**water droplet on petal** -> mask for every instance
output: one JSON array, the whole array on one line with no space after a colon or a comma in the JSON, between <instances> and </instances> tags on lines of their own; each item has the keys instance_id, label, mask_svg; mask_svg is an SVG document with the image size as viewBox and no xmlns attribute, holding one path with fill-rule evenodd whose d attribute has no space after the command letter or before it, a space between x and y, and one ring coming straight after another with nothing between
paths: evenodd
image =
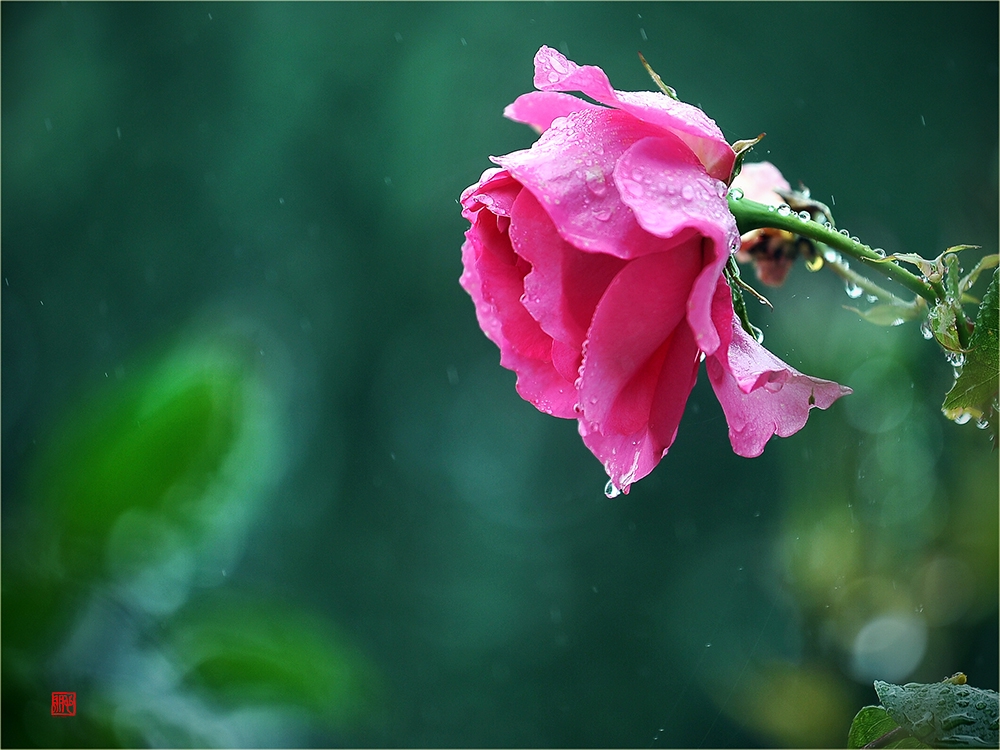
<instances>
[{"instance_id":1,"label":"water droplet on petal","mask_svg":"<svg viewBox=\"0 0 1000 750\"><path fill-rule=\"evenodd\" d=\"M693 200L695 196L695 192L694 188L690 185L685 185L682 189L681 193L683 198L688 201Z\"/></svg>"},{"instance_id":2,"label":"water droplet on petal","mask_svg":"<svg viewBox=\"0 0 1000 750\"><path fill-rule=\"evenodd\" d=\"M593 210L593 215L595 219L602 222L607 221L611 218L613 212L611 208L607 207L602 208Z\"/></svg>"},{"instance_id":3,"label":"water droplet on petal","mask_svg":"<svg viewBox=\"0 0 1000 750\"><path fill-rule=\"evenodd\" d=\"M553 71L548 74L548 79L550 83L554 83L558 82L559 78L559 75L555 72Z\"/></svg>"},{"instance_id":4,"label":"water droplet on petal","mask_svg":"<svg viewBox=\"0 0 1000 750\"><path fill-rule=\"evenodd\" d=\"M604 489L604 493L607 498L612 499L617 497L621 494L621 490L609 479Z\"/></svg>"},{"instance_id":5,"label":"water droplet on petal","mask_svg":"<svg viewBox=\"0 0 1000 750\"><path fill-rule=\"evenodd\" d=\"M549 66L555 71L562 74L566 74L568 71L568 69L561 59L553 55L548 58Z\"/></svg>"}]
</instances>

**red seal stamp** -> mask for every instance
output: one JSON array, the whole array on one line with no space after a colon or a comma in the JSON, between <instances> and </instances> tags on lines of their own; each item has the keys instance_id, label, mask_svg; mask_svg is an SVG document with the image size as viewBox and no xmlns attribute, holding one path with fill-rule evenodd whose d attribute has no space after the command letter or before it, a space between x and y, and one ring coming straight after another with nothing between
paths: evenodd
<instances>
[{"instance_id":1,"label":"red seal stamp","mask_svg":"<svg viewBox=\"0 0 1000 750\"><path fill-rule=\"evenodd\" d=\"M51 711L51 716L76 716L76 692L52 692Z\"/></svg>"}]
</instances>

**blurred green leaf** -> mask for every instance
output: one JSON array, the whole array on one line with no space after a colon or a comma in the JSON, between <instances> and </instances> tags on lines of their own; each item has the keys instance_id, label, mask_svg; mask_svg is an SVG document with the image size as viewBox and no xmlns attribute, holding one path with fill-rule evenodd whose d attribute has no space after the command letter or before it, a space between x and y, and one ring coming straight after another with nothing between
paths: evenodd
<instances>
[{"instance_id":1,"label":"blurred green leaf","mask_svg":"<svg viewBox=\"0 0 1000 750\"><path fill-rule=\"evenodd\" d=\"M278 603L247 599L227 600L190 605L171 628L167 637L176 652L187 683L208 693L215 701L230 705L273 704L304 708L318 721L335 728L342 728L364 718L377 704L380 682L375 668L349 638L319 619Z\"/></svg>"},{"instance_id":2,"label":"blurred green leaf","mask_svg":"<svg viewBox=\"0 0 1000 750\"><path fill-rule=\"evenodd\" d=\"M208 348L162 362L143 373L129 376L132 383L96 399L68 419L37 465L37 489L48 510L47 530L54 543L55 565L79 579L96 574L101 564L108 534L124 511L135 508L153 510L183 525L192 518L190 499L198 497L214 476L233 444L240 415L243 374L235 361Z\"/></svg>"},{"instance_id":3,"label":"blurred green leaf","mask_svg":"<svg viewBox=\"0 0 1000 750\"><path fill-rule=\"evenodd\" d=\"M979 308L975 328L971 336L969 350L961 373L948 393L942 406L943 413L951 420L986 420L995 435L996 429L996 402L998 394L1000 359L998 352L998 273L995 272Z\"/></svg>"}]
</instances>

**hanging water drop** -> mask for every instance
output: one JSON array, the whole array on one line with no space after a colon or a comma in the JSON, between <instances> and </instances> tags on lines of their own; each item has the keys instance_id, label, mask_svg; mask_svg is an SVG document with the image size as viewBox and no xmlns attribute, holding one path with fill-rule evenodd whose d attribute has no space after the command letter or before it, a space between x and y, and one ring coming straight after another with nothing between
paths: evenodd
<instances>
[{"instance_id":1,"label":"hanging water drop","mask_svg":"<svg viewBox=\"0 0 1000 750\"><path fill-rule=\"evenodd\" d=\"M989 426L989 420L984 417L979 417L976 422L976 427L981 430L987 429Z\"/></svg>"},{"instance_id":2,"label":"hanging water drop","mask_svg":"<svg viewBox=\"0 0 1000 750\"><path fill-rule=\"evenodd\" d=\"M759 328L751 324L751 327L754 337L758 344L763 344L764 340L764 336L763 331Z\"/></svg>"},{"instance_id":3,"label":"hanging water drop","mask_svg":"<svg viewBox=\"0 0 1000 750\"><path fill-rule=\"evenodd\" d=\"M925 340L929 340L933 338L933 332L929 323L929 321L925 320L920 324L920 332L922 336Z\"/></svg>"},{"instance_id":4,"label":"hanging water drop","mask_svg":"<svg viewBox=\"0 0 1000 750\"><path fill-rule=\"evenodd\" d=\"M963 425L969 422L971 418L971 414L967 412L962 412L964 413L959 414L953 418L953 422L959 425Z\"/></svg>"},{"instance_id":5,"label":"hanging water drop","mask_svg":"<svg viewBox=\"0 0 1000 750\"><path fill-rule=\"evenodd\" d=\"M964 353L948 351L945 354L946 361L954 367L962 367L965 363L965 358Z\"/></svg>"},{"instance_id":6,"label":"hanging water drop","mask_svg":"<svg viewBox=\"0 0 1000 750\"><path fill-rule=\"evenodd\" d=\"M621 494L621 490L613 483L613 480L609 479L604 489L604 493L607 498L612 499L616 498Z\"/></svg>"},{"instance_id":7,"label":"hanging water drop","mask_svg":"<svg viewBox=\"0 0 1000 750\"><path fill-rule=\"evenodd\" d=\"M862 295L863 291L860 286L851 281L847 281L845 284L845 290L848 297L852 299L856 299Z\"/></svg>"}]
</instances>

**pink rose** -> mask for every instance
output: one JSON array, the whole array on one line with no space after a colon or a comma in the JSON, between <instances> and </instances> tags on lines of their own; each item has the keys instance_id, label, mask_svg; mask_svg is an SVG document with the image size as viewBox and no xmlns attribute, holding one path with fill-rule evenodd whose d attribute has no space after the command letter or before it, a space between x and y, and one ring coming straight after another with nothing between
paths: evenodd
<instances>
[{"instance_id":1,"label":"pink rose","mask_svg":"<svg viewBox=\"0 0 1000 750\"><path fill-rule=\"evenodd\" d=\"M577 65L546 46L535 55L535 91L520 97L504 111L509 118L535 126L542 134L532 148L492 159L498 165L462 194L463 215L471 222L462 251L464 270L460 282L473 298L481 328L501 349L501 364L517 373L517 392L544 413L577 420L583 441L604 466L615 487L623 491L651 471L672 445L701 360L707 357L708 374L728 420L733 448L740 455L757 456L773 433L786 437L802 427L812 407L825 408L850 389L802 375L777 359L744 332L734 314L731 293L722 271L730 254L739 247L739 234L725 197L735 155L715 123L699 109L655 92L616 92L600 68ZM589 103L563 91L580 91L600 104Z\"/></svg>"}]
</instances>

